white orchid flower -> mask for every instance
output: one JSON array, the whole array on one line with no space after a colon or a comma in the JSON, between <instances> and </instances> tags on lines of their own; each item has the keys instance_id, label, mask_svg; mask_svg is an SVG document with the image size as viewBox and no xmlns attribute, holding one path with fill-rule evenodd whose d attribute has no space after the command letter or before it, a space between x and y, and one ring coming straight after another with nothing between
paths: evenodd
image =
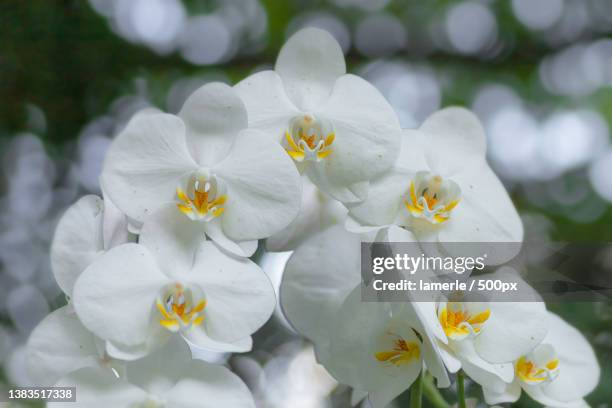
<instances>
[{"instance_id":1,"label":"white orchid flower","mask_svg":"<svg viewBox=\"0 0 612 408\"><path fill-rule=\"evenodd\" d=\"M188 98L178 116L151 112L137 114L112 144L107 155L102 176L102 184L118 207L136 222L142 223L148 215L169 204L173 205L177 214L189 220L198 227L202 241L205 235L227 250L241 256L251 256L257 245L253 241L267 237L287 226L298 214L301 191L299 174L282 148L257 131L247 128L247 114L243 103L229 86L219 83L210 83L197 90Z\"/></svg>"},{"instance_id":2,"label":"white orchid flower","mask_svg":"<svg viewBox=\"0 0 612 408\"><path fill-rule=\"evenodd\" d=\"M504 384L512 381L514 377L512 362L521 356L532 351L546 336L547 330L545 323L546 311L545 306L536 293L528 293L529 287L521 284L523 298L529 296L533 301L511 302L491 301L468 299L464 301L449 301L445 299L438 302L416 303L422 319L436 339L445 363L449 371L454 373L462 369L475 381L485 387L493 388L499 391L504 388ZM487 277L504 281L518 281L516 271L505 266Z\"/></svg>"},{"instance_id":3,"label":"white orchid flower","mask_svg":"<svg viewBox=\"0 0 612 408\"><path fill-rule=\"evenodd\" d=\"M368 181L388 170L396 157L399 144L400 130L399 122L391 106L374 86L356 76L347 74L343 53L339 45L329 33L320 29L308 28L300 31L291 37L280 51L274 71L263 71L252 75L237 84L235 88L245 104L248 112L250 127L261 130L274 141L280 143L302 172L325 193L342 202L354 202L363 200L367 193Z\"/></svg>"},{"instance_id":4,"label":"white orchid flower","mask_svg":"<svg viewBox=\"0 0 612 408\"><path fill-rule=\"evenodd\" d=\"M275 296L271 283L261 269L249 259L229 256L210 241L200 243L189 241L192 236L185 232L184 219L173 217L174 211L164 210L156 213L145 222L139 240L140 244L126 244L114 248L100 257L84 271L75 284L73 301L76 312L85 326L99 337L107 341L107 353L117 358L132 360L143 356L167 340L174 332L196 346L215 351L248 351L252 345L250 335L266 322L272 313L275 305ZM195 257L185 255L190 253L189 244L195 253Z\"/></svg>"},{"instance_id":5,"label":"white orchid flower","mask_svg":"<svg viewBox=\"0 0 612 408\"><path fill-rule=\"evenodd\" d=\"M81 369L60 380L56 385L64 387L72 386L76 388L76 402L53 403L53 406L70 408L160 408L164 407L183 408L214 408L221 407L244 408L255 408L255 403L249 390L240 378L224 367L207 363L200 360L192 360L188 347L184 342L171 341L165 347L142 359L127 364L127 378L118 378L102 370L90 368Z\"/></svg>"},{"instance_id":6,"label":"white orchid flower","mask_svg":"<svg viewBox=\"0 0 612 408\"><path fill-rule=\"evenodd\" d=\"M84 270L98 257L108 249L128 241L127 219L107 197L103 200L94 195L88 195L81 198L67 209L57 225L50 252L52 270L58 284L69 299L72 297L74 283ZM71 372L84 367L100 367L118 373L122 365L105 353L104 343L81 324L70 303L45 317L31 333L26 348L26 359L30 378L36 383L42 386L53 385L58 379Z\"/></svg>"},{"instance_id":7,"label":"white orchid flower","mask_svg":"<svg viewBox=\"0 0 612 408\"><path fill-rule=\"evenodd\" d=\"M545 318L544 323L548 329L548 333L540 345L530 352L520 357L514 362L515 378L510 384L505 384L501 391L485 387L483 389L485 398L488 404L494 404L518 401L522 389L537 402L551 408L581 408L590 406L584 400L585 396L592 392L598 384L600 375L600 367L592 347L581 333L558 316L548 311Z\"/></svg>"},{"instance_id":8,"label":"white orchid flower","mask_svg":"<svg viewBox=\"0 0 612 408\"><path fill-rule=\"evenodd\" d=\"M418 130L404 130L400 153L393 170L371 182L368 198L364 202L350 206L347 228L357 232L367 229L398 225L411 231L418 242L439 242L452 254L455 247L446 243L482 243L483 247L501 242L522 243L523 227L517 212L504 187L486 162L486 139L482 126L474 114L462 108L447 108L431 115ZM503 263L509 254L500 254L497 246L489 253L499 255L488 259L488 263Z\"/></svg>"},{"instance_id":9,"label":"white orchid flower","mask_svg":"<svg viewBox=\"0 0 612 408\"><path fill-rule=\"evenodd\" d=\"M439 387L448 387L450 382L438 348L428 328L422 324L418 313L410 302L362 302L362 286L357 286L347 297L336 316L332 336L330 372L341 382L368 393L368 399L374 408L383 408L404 391L408 389L425 368L433 374Z\"/></svg>"},{"instance_id":10,"label":"white orchid flower","mask_svg":"<svg viewBox=\"0 0 612 408\"><path fill-rule=\"evenodd\" d=\"M26 349L26 361L28 374L34 383L40 386L50 386L66 375L81 368L89 367L103 369L116 376L120 376L123 371L123 364L107 354L104 347L104 341L98 338L84 327L70 306L65 306L56 310L44 318L32 332L29 337Z\"/></svg>"}]
</instances>

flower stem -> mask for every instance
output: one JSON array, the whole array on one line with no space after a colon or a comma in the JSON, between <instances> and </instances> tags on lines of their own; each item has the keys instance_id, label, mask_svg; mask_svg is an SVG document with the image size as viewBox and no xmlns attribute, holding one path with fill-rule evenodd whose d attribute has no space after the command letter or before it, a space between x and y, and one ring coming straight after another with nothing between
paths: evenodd
<instances>
[{"instance_id":1,"label":"flower stem","mask_svg":"<svg viewBox=\"0 0 612 408\"><path fill-rule=\"evenodd\" d=\"M464 381L465 377L464 373L461 369L457 375L457 381L458 403L458 407L461 408L466 408L465 393L465 388Z\"/></svg>"},{"instance_id":2,"label":"flower stem","mask_svg":"<svg viewBox=\"0 0 612 408\"><path fill-rule=\"evenodd\" d=\"M421 408L422 404L423 386L424 381L423 380L423 369L412 385L410 389L410 408Z\"/></svg>"},{"instance_id":3,"label":"flower stem","mask_svg":"<svg viewBox=\"0 0 612 408\"><path fill-rule=\"evenodd\" d=\"M438 389L435 385L433 381L433 377L429 375L423 379L424 390L424 394L426 398L431 404L435 408L450 408L451 406L444 398Z\"/></svg>"}]
</instances>

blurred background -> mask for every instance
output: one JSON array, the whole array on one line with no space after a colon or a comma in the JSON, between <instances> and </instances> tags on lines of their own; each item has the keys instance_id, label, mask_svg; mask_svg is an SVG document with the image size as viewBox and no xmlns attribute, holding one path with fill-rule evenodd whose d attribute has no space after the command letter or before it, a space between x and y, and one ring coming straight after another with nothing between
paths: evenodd
<instances>
[{"instance_id":1,"label":"blurred background","mask_svg":"<svg viewBox=\"0 0 612 408\"><path fill-rule=\"evenodd\" d=\"M442 107L455 104L471 107L484 123L489 139L489 161L507 186L524 219L529 240L612 242L612 150L609 139L612 122L612 0L485 0L479 1L405 0L3 0L0 9L0 383L28 385L23 362L23 346L31 330L50 311L66 303L50 272L48 247L59 215L82 194L99 193L97 180L108 144L135 112L150 105L175 114L191 91L211 80L234 83L252 72L271 67L282 44L291 33L305 26L324 28L334 35L345 52L349 69L371 81L388 99L397 112L403 127L417 127L429 114ZM294 334L279 313L256 337L255 352L231 357L229 362L250 386L260 407L325 408L348 406L349 390L337 385L315 361L311 347ZM580 329L595 347L604 372L599 388L588 399L593 407L612 407L612 303L549 304ZM612 271L612 253L605 250L589 254L578 274L596 274L603 269ZM264 256L260 261L278 285L286 254ZM524 395L517 407L536 406ZM471 386L468 392L479 399L479 387ZM400 398L397 407L408 404ZM208 356L224 360L228 356Z\"/></svg>"}]
</instances>

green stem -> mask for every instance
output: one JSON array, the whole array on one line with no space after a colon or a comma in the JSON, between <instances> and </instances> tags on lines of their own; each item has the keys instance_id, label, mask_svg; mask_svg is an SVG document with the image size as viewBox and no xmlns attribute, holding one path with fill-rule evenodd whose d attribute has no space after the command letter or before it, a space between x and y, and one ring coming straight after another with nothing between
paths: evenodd
<instances>
[{"instance_id":1,"label":"green stem","mask_svg":"<svg viewBox=\"0 0 612 408\"><path fill-rule=\"evenodd\" d=\"M464 373L461 369L457 375L457 384L458 400L458 404L459 408L466 408L464 379L465 377Z\"/></svg>"},{"instance_id":2,"label":"green stem","mask_svg":"<svg viewBox=\"0 0 612 408\"><path fill-rule=\"evenodd\" d=\"M431 404L435 408L450 408L451 406L444 398L438 389L435 385L433 381L433 377L429 375L423 379L424 390L424 394L426 398Z\"/></svg>"},{"instance_id":3,"label":"green stem","mask_svg":"<svg viewBox=\"0 0 612 408\"><path fill-rule=\"evenodd\" d=\"M410 389L410 408L421 408L422 404L423 386L423 369L422 371L412 385Z\"/></svg>"}]
</instances>

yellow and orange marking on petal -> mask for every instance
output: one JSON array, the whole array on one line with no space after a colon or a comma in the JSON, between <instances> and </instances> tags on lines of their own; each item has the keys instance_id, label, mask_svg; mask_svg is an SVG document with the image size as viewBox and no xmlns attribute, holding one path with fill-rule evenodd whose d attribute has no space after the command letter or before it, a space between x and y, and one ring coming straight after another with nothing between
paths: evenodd
<instances>
[{"instance_id":1,"label":"yellow and orange marking on petal","mask_svg":"<svg viewBox=\"0 0 612 408\"><path fill-rule=\"evenodd\" d=\"M444 180L440 175L432 175L428 172L417 172L415 179L410 182L408 195L404 200L404 204L409 213L416 218L423 218L433 224L440 224L446 222L450 217L452 210L459 204L460 198L460 192L458 186L450 180Z\"/></svg>"},{"instance_id":2,"label":"yellow and orange marking on petal","mask_svg":"<svg viewBox=\"0 0 612 408\"><path fill-rule=\"evenodd\" d=\"M206 300L202 300L192 306L192 300L187 295L183 286L177 283L165 297L165 304L160 298L156 302L156 306L162 317L159 322L161 326L173 332L177 331L182 327L199 326L204 320L203 312L206 306Z\"/></svg>"},{"instance_id":3,"label":"yellow and orange marking on petal","mask_svg":"<svg viewBox=\"0 0 612 408\"><path fill-rule=\"evenodd\" d=\"M335 139L335 134L333 131L326 134L323 130L323 124L318 121L312 116L305 115L293 120L290 130L285 131L286 144L285 149L287 152L295 161L300 162L311 160L312 161L320 161L329 156L333 151L331 147Z\"/></svg>"},{"instance_id":4,"label":"yellow and orange marking on petal","mask_svg":"<svg viewBox=\"0 0 612 408\"><path fill-rule=\"evenodd\" d=\"M398 366L404 365L420 358L420 346L415 342L409 342L400 337L398 339L394 340L392 349L374 353L376 360L382 363L388 363L397 367Z\"/></svg>"},{"instance_id":5,"label":"yellow and orange marking on petal","mask_svg":"<svg viewBox=\"0 0 612 408\"><path fill-rule=\"evenodd\" d=\"M194 180L193 196L189 196L184 190L177 186L176 193L178 200L177 206L179 210L193 220L202 220L209 221L210 219L218 217L224 213L225 209L223 206L227 200L227 195L221 195L217 196L215 192L211 191L211 183L205 180Z\"/></svg>"},{"instance_id":6,"label":"yellow and orange marking on petal","mask_svg":"<svg viewBox=\"0 0 612 408\"><path fill-rule=\"evenodd\" d=\"M540 367L533 361L524 356L515 363L515 371L518 378L522 381L528 384L538 384L550 380L555 376L559 366L559 361L557 358L553 358L547 362L544 366Z\"/></svg>"},{"instance_id":7,"label":"yellow and orange marking on petal","mask_svg":"<svg viewBox=\"0 0 612 408\"><path fill-rule=\"evenodd\" d=\"M442 308L438 315L440 323L447 337L454 339L460 339L480 333L482 327L490 317L491 312L489 308L475 314L470 314L461 304L455 303L448 303L448 305Z\"/></svg>"}]
</instances>

